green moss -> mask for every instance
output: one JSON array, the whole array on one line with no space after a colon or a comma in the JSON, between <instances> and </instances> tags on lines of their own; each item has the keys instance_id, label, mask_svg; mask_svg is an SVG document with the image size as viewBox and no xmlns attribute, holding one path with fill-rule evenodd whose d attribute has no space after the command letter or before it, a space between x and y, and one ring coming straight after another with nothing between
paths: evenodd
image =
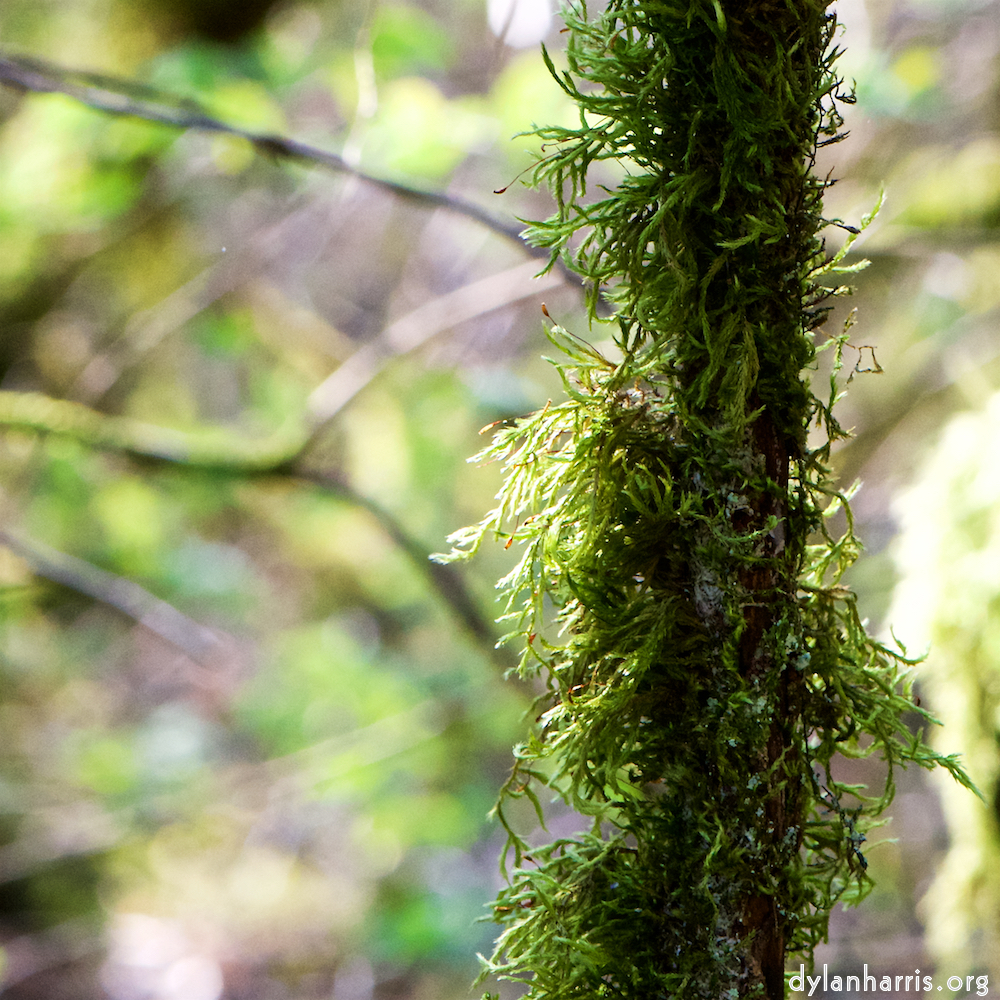
<instances>
[{"instance_id":1,"label":"green moss","mask_svg":"<svg viewBox=\"0 0 1000 1000\"><path fill-rule=\"evenodd\" d=\"M496 812L509 832L515 867L493 910L504 931L485 971L528 984L531 999L782 996L787 953L812 954L836 900L855 900L866 892L863 833L892 797L892 766L903 761L961 770L910 735L902 715L915 711L906 680L907 661L868 638L840 576L859 550L850 527L841 538L829 531L830 515L848 505L827 475L829 441L844 435L830 410L839 387L821 401L802 375L817 353L814 339L844 253L827 258L821 237L823 180L810 172L818 146L841 138L833 30L826 1L614 0L591 21L582 7L569 8L568 73L552 72L581 108L579 129L538 128L548 151L533 176L555 192L557 214L529 230L531 240L565 256L587 281L594 323L600 296L612 300L618 356L609 359L557 325L551 329L568 398L501 430L481 458L504 461L507 473L499 504L479 525L453 536L458 551L471 554L489 533L521 544L524 556L505 580L506 618L525 645L520 671L546 678L536 729L522 746ZM506 799L536 795L546 785L595 822L591 833L530 851L503 815ZM890 766L885 791L872 797L835 781L829 766L836 753L882 755ZM628 172L616 190L586 201L588 168L604 158L623 161ZM814 420L827 429L828 443L810 451L805 438ZM546 627L546 600L557 608L558 639ZM840 351L847 334L824 344Z\"/></svg>"}]
</instances>

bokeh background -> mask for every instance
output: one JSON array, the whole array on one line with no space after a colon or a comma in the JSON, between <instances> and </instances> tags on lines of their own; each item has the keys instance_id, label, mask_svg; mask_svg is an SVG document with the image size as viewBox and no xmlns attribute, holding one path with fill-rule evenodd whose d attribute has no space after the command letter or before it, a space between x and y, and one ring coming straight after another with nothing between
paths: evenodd
<instances>
[{"instance_id":1,"label":"bokeh background","mask_svg":"<svg viewBox=\"0 0 1000 1000\"><path fill-rule=\"evenodd\" d=\"M0 994L13 1000L444 1000L466 996L494 930L477 920L498 885L499 832L485 818L506 773L532 692L502 676L514 652L495 649L493 584L515 557L498 545L461 569L434 570L426 557L490 507L500 472L468 465L483 425L539 407L562 391L545 353L541 308L587 337L579 287L559 274L533 282L538 264L516 243L456 206L409 199L352 174L261 155L247 139L101 114L67 97L0 90L0 388L79 401L109 414L192 433L210 427L251 443L303 420L325 386L326 415L305 453L285 467L242 471L153 461L21 429L0 432ZM965 752L987 803L954 793L919 773L902 773L884 843L867 853L878 888L862 908L837 914L818 960L841 972L999 971L996 813L1000 582L1000 338L1000 3L995 0L838 0L846 79L858 88L847 141L827 150L830 216L855 224L886 187L886 207L858 247L872 262L825 333L833 335L857 307L840 420L856 433L834 456L844 481L864 480L853 506L867 551L850 576L874 630L935 648L918 681L925 706L950 720L942 746ZM508 223L549 213L548 197L514 183L539 143L514 133L574 116L539 55L540 40L559 53L559 25L545 0L6 0L0 8L0 48L197 99L211 115L245 129L290 136L340 155L349 168L477 205ZM879 765L851 763L858 780L881 781Z\"/></svg>"}]
</instances>

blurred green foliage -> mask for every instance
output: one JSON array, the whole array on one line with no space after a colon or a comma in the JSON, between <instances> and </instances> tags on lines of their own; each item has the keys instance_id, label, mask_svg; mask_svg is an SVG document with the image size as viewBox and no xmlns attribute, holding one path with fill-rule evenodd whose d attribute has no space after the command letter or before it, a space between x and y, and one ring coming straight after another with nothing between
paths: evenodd
<instances>
[{"instance_id":1,"label":"blurred green foliage","mask_svg":"<svg viewBox=\"0 0 1000 1000\"><path fill-rule=\"evenodd\" d=\"M238 475L94 449L70 438L11 429L0 435L0 734L0 938L4 997L219 1000L355 1000L465 996L493 931L473 922L496 889L499 839L484 817L504 776L530 693L501 681L507 662L487 636L495 579L510 567L504 551L491 552L460 581L433 576L424 557L490 506L499 473L466 466L482 425L529 410L562 391L541 354L540 295L517 279L504 306L447 324L413 351L379 339L389 323L491 274L508 285L524 251L460 213L419 206L360 180L260 156L247 141L94 112L67 96L0 92L0 390L39 392L181 432L213 427L251 443L305 414L314 389L365 347L377 348L375 376L327 423L297 467ZM9 0L0 10L4 51L125 78L195 100L231 124L289 135L338 153L359 169L462 196L510 220L550 214L543 197L511 184L538 141L510 136L537 123L572 123L572 110L533 46L515 50L490 32L484 0L286 0L280 3L84 0L64 6ZM845 479L866 479L854 511L871 552L852 577L864 608L879 619L892 592L890 495L907 480L934 428L955 409L979 406L1000 383L993 325L997 316L1000 11L996 0L853 0L838 4L858 93L850 142L836 146L831 213L856 223L884 180L890 201L862 250L874 263L859 279L857 345L873 344L886 375L855 377L840 417L858 436L837 455ZM906 819L934 814L930 791L904 784L895 827L905 846L875 850L869 858L882 889L866 912L834 925L827 961L879 963L878 941L908 970L925 961L913 908L943 844L940 827ZM584 330L578 287L547 290L550 313Z\"/></svg>"},{"instance_id":2,"label":"blurred green foliage","mask_svg":"<svg viewBox=\"0 0 1000 1000\"><path fill-rule=\"evenodd\" d=\"M982 408L957 414L947 424L931 452L925 458L915 483L897 500L903 527L896 554L901 576L895 595L893 617L912 642L931 645L925 671L926 689L947 726L935 739L939 747L962 754L975 781L985 793L986 803L970 801L940 787L951 843L924 903L930 941L941 962L957 972L984 971L1000 974L1000 638L997 615L1000 610L1000 582L996 570L1000 545L1000 466L993 460L1000 437L1000 395L993 395Z\"/></svg>"},{"instance_id":3,"label":"blurred green foliage","mask_svg":"<svg viewBox=\"0 0 1000 1000\"><path fill-rule=\"evenodd\" d=\"M501 680L506 661L490 647L491 583L503 556L466 581L432 568L426 557L488 501L496 480L464 466L482 424L541 402L555 381L532 355L540 299L529 288L511 288L511 304L455 326L444 320L419 354L386 345L373 382L326 426L294 469L225 474L99 451L76 439L9 430L0 441L6 548L0 550L1 795L0 920L5 996L161 998L465 995L491 933L475 923L496 882L496 837L485 823L527 696ZM261 157L247 141L100 114L65 96L6 92L0 106L0 301L3 390L40 392L182 432L213 426L250 442L305 414L310 392L397 316L525 260L523 251L459 215L413 207L354 178L325 175ZM473 6L117 3L48 10L11 3L0 15L7 50L133 80L197 102L230 125L303 137L368 170L409 182L456 183L466 197L509 219L516 207L491 195L529 161L506 138L527 119L542 74L488 33L484 9ZM551 298L572 311L579 296L569 287Z\"/></svg>"}]
</instances>

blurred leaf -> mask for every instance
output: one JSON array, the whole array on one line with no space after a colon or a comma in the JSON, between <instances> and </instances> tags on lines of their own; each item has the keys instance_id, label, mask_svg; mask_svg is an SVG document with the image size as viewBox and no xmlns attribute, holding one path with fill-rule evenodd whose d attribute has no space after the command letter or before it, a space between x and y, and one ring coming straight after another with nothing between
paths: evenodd
<instances>
[{"instance_id":1,"label":"blurred leaf","mask_svg":"<svg viewBox=\"0 0 1000 1000\"><path fill-rule=\"evenodd\" d=\"M393 4L379 7L371 27L371 48L376 72L381 79L390 79L428 70L444 70L453 57L454 45L447 31L427 11L415 6Z\"/></svg>"},{"instance_id":2,"label":"blurred leaf","mask_svg":"<svg viewBox=\"0 0 1000 1000\"><path fill-rule=\"evenodd\" d=\"M77 778L85 787L110 798L120 798L134 788L139 776L139 769L131 742L109 736L98 736L87 741L79 748L76 763Z\"/></svg>"},{"instance_id":3,"label":"blurred leaf","mask_svg":"<svg viewBox=\"0 0 1000 1000\"><path fill-rule=\"evenodd\" d=\"M992 136L972 140L958 150L931 147L914 154L898 173L909 189L906 207L900 216L900 221L921 227L966 226L984 223L994 225L1000 218L1000 139Z\"/></svg>"},{"instance_id":4,"label":"blurred leaf","mask_svg":"<svg viewBox=\"0 0 1000 1000\"><path fill-rule=\"evenodd\" d=\"M5 192L5 212L21 219L44 231L55 232L88 231L114 218L131 206L140 193L141 177L128 164L95 158L103 121L91 111L60 95L54 95L29 104L7 128L8 136L4 155L0 156L0 184Z\"/></svg>"},{"instance_id":5,"label":"blurred leaf","mask_svg":"<svg viewBox=\"0 0 1000 1000\"><path fill-rule=\"evenodd\" d=\"M282 133L288 129L283 112L267 88L259 82L244 79L221 83L214 88L205 108L214 116L232 125L256 131Z\"/></svg>"},{"instance_id":6,"label":"blurred leaf","mask_svg":"<svg viewBox=\"0 0 1000 1000\"><path fill-rule=\"evenodd\" d=\"M459 797L444 793L426 793L401 796L390 793L381 796L373 805L372 814L377 828L383 826L394 831L407 848L420 845L466 846L474 840L482 825L486 813L471 812Z\"/></svg>"},{"instance_id":7,"label":"blurred leaf","mask_svg":"<svg viewBox=\"0 0 1000 1000\"><path fill-rule=\"evenodd\" d=\"M385 171L433 179L443 178L470 152L493 141L496 135L496 123L480 111L474 99L448 100L432 82L420 77L404 77L388 82L380 92L379 109L365 140L365 157Z\"/></svg>"},{"instance_id":8,"label":"blurred leaf","mask_svg":"<svg viewBox=\"0 0 1000 1000\"><path fill-rule=\"evenodd\" d=\"M892 71L909 89L912 95L924 92L938 83L941 71L939 51L936 47L925 45L913 45L893 62Z\"/></svg>"},{"instance_id":9,"label":"blurred leaf","mask_svg":"<svg viewBox=\"0 0 1000 1000\"><path fill-rule=\"evenodd\" d=\"M165 536L159 496L150 486L134 476L115 479L101 485L92 498L90 505L124 571L143 575L154 572L157 560L161 558Z\"/></svg>"},{"instance_id":10,"label":"blurred leaf","mask_svg":"<svg viewBox=\"0 0 1000 1000\"><path fill-rule=\"evenodd\" d=\"M208 354L222 358L237 357L245 354L257 339L252 328L252 319L249 314L233 311L222 313L203 313L192 323L192 336L196 343Z\"/></svg>"}]
</instances>

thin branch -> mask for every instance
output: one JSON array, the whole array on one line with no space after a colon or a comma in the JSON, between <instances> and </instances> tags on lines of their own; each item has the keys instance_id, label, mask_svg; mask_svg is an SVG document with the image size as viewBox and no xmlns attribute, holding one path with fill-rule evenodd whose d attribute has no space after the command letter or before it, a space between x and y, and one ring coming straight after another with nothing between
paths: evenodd
<instances>
[{"instance_id":1,"label":"thin branch","mask_svg":"<svg viewBox=\"0 0 1000 1000\"><path fill-rule=\"evenodd\" d=\"M505 670L512 666L512 660L496 648L498 634L491 620L484 615L466 585L464 578L453 565L442 564L431 561L432 550L413 537L392 514L374 500L357 492L339 477L330 472L300 468L291 471L295 477L317 485L325 491L341 496L370 513L393 542L425 577L432 588L451 611L460 625L475 642L490 652L491 658Z\"/></svg>"},{"instance_id":2,"label":"thin branch","mask_svg":"<svg viewBox=\"0 0 1000 1000\"><path fill-rule=\"evenodd\" d=\"M0 57L0 83L19 90L37 93L60 93L92 108L109 114L133 117L173 127L232 135L248 141L259 154L347 174L399 197L427 207L444 209L471 219L518 245L535 258L549 258L550 250L528 246L521 237L523 226L518 222L502 219L469 200L444 192L425 189L371 174L352 165L339 155L281 135L257 132L232 125L211 116L196 101L180 98L136 82L90 72L68 69L34 57L9 55ZM561 260L554 266L566 275L570 273Z\"/></svg>"},{"instance_id":3,"label":"thin branch","mask_svg":"<svg viewBox=\"0 0 1000 1000\"><path fill-rule=\"evenodd\" d=\"M375 378L389 360L416 350L442 331L559 286L563 280L550 272L533 279L535 265L529 262L465 285L428 301L392 323L374 340L358 349L310 394L307 405L310 436L306 451L344 406Z\"/></svg>"},{"instance_id":4,"label":"thin branch","mask_svg":"<svg viewBox=\"0 0 1000 1000\"><path fill-rule=\"evenodd\" d=\"M36 575L76 591L117 609L177 648L203 667L209 667L217 663L220 656L226 654L227 647L217 634L132 581L102 569L80 558L61 552L33 539L6 531L0 531L0 543L25 560Z\"/></svg>"},{"instance_id":5,"label":"thin branch","mask_svg":"<svg viewBox=\"0 0 1000 1000\"><path fill-rule=\"evenodd\" d=\"M117 609L179 649L204 668L216 665L229 648L217 634L135 583L20 534L0 530L0 543L25 560L36 575L67 587ZM505 670L512 665L495 646L498 636L490 620L483 615L460 573L454 567L431 562L431 549L414 538L392 514L375 501L357 492L334 473L292 464L283 467L233 466L221 471L248 476L277 475L310 483L369 512L392 542L404 553L453 615L459 626ZM139 457L177 465L178 459L147 453ZM104 447L108 445L90 441L91 446ZM193 463L194 468L206 468Z\"/></svg>"},{"instance_id":6,"label":"thin branch","mask_svg":"<svg viewBox=\"0 0 1000 1000\"><path fill-rule=\"evenodd\" d=\"M141 459L242 476L286 476L308 481L328 491L339 493L373 514L394 543L408 555L464 629L485 648L492 649L497 636L490 622L482 615L455 568L430 563L430 550L408 535L400 523L375 502L354 492L333 473L315 469L305 462L309 450L329 423L392 359L419 348L445 329L558 286L560 278L550 273L532 281L533 265L523 264L434 298L392 323L375 342L359 349L310 395L305 420L291 420L270 435L254 440L219 428L187 432L102 413L77 402L52 398L40 393L0 391L0 427L71 437L90 447L122 453ZM47 553L37 547L32 554L22 551L40 574L114 605L134 617L155 597L133 584L135 591L119 590L114 576L58 553ZM0 532L0 542L12 548L29 544ZM505 658L495 651L492 655L499 663ZM150 628L174 642L155 626ZM163 627L170 630L169 614ZM195 660L200 658L181 645Z\"/></svg>"},{"instance_id":7,"label":"thin branch","mask_svg":"<svg viewBox=\"0 0 1000 1000\"><path fill-rule=\"evenodd\" d=\"M93 405L101 400L125 374L141 365L148 354L167 338L221 298L260 275L264 269L287 256L289 244L301 237L301 227L315 211L315 206L307 205L295 209L276 222L260 228L250 237L242 237L228 252L153 305L133 314L120 332L88 359L67 393L68 397Z\"/></svg>"},{"instance_id":8,"label":"thin branch","mask_svg":"<svg viewBox=\"0 0 1000 1000\"><path fill-rule=\"evenodd\" d=\"M89 446L165 462L237 474L264 474L290 469L304 457L333 418L394 359L420 348L435 336L456 325L555 288L561 280L551 273L532 280L533 264L523 264L469 284L428 301L389 325L376 340L357 350L309 395L305 415L290 420L269 435L254 439L219 427L188 431L155 425L125 417L105 414L80 403L31 392L0 390L0 427L72 437Z\"/></svg>"},{"instance_id":9,"label":"thin branch","mask_svg":"<svg viewBox=\"0 0 1000 1000\"><path fill-rule=\"evenodd\" d=\"M92 447L124 453L138 458L239 475L288 475L345 496L372 514L394 542L411 558L472 638L491 649L496 637L492 624L482 614L455 569L429 562L430 551L412 538L388 512L339 481L335 475L307 467L302 459L333 419L393 359L419 348L443 330L558 286L570 272L559 262L556 273L546 272L533 282L537 264L523 264L438 296L390 324L375 341L360 348L311 393L304 422L293 421L266 438L252 441L222 430L185 432L100 413L80 404L33 393L0 392L0 426L72 437ZM214 119L193 101L183 100L137 83L63 68L29 57L0 57L0 83L35 93L61 93L99 111L144 119L174 127L230 134L249 141L259 153L344 172L406 199L459 213L516 242L535 257L547 257L549 252L528 247L520 238L520 226L500 220L471 202L440 192L427 191L364 173L339 156L284 137L248 131ZM0 531L0 542L25 557L39 574L124 611L199 661L205 654L208 631L137 585L77 559ZM140 353L204 304L203 274L171 298L163 316L152 317L134 349ZM98 394L108 386L88 373L82 381L91 394ZM197 305L188 299L196 291Z\"/></svg>"},{"instance_id":10,"label":"thin branch","mask_svg":"<svg viewBox=\"0 0 1000 1000\"><path fill-rule=\"evenodd\" d=\"M53 398L41 393L0 390L0 425L13 429L73 438L89 447L118 452L140 458L217 471L249 474L273 472L289 465L302 451L305 437L300 425L292 421L262 439L251 439L221 428L187 431L154 425L126 417L104 414L74 401Z\"/></svg>"}]
</instances>

